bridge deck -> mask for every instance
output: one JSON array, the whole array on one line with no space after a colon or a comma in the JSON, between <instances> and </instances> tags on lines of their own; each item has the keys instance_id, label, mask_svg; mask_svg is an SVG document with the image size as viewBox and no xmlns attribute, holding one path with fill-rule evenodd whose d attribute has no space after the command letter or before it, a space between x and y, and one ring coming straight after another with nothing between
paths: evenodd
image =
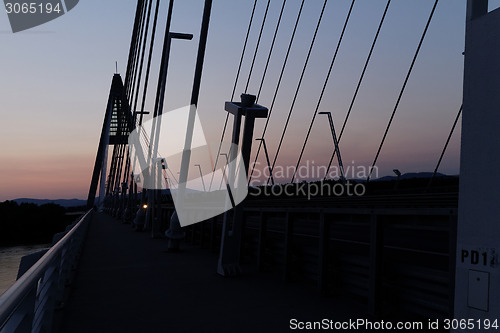
<instances>
[{"instance_id":1,"label":"bridge deck","mask_svg":"<svg viewBox=\"0 0 500 333\"><path fill-rule=\"evenodd\" d=\"M304 321L319 321L325 318L340 320L352 318L366 318L359 306L351 306L320 295L312 288L285 283L275 276L251 273L235 278L222 278L216 274L217 255L194 247L183 245L181 253L166 253L166 240L151 239L147 233L133 232L129 225L124 225L103 214L94 214L70 296L63 312L60 332L252 332L260 331L273 332L286 331L292 318Z\"/></svg>"}]
</instances>

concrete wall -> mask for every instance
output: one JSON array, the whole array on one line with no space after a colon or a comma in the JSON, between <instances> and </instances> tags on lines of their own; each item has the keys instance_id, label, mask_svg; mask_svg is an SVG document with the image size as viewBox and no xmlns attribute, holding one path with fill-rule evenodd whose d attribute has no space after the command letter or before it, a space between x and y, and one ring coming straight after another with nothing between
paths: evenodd
<instances>
[{"instance_id":1,"label":"concrete wall","mask_svg":"<svg viewBox=\"0 0 500 333\"><path fill-rule=\"evenodd\" d=\"M468 0L464 80L464 106L463 110L459 210L457 245L457 255L454 318L459 319L477 319L481 318L498 319L500 324L500 265L499 261L500 243L500 9L487 13L488 0ZM479 331L476 325L474 329L466 331Z\"/></svg>"}]
</instances>

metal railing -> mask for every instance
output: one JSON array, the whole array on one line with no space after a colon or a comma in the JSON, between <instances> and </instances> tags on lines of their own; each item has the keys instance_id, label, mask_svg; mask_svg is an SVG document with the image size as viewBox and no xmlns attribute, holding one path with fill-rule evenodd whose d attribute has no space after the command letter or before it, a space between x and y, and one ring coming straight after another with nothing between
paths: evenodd
<instances>
[{"instance_id":1,"label":"metal railing","mask_svg":"<svg viewBox=\"0 0 500 333\"><path fill-rule=\"evenodd\" d=\"M303 282L316 285L321 293L346 297L368 306L367 310L374 316L397 312L431 318L447 318L453 314L455 270L457 202L457 194L448 195L404 196L347 199L331 200L277 199L265 201L250 200L245 203L243 217L244 224L243 239L241 246L241 261L248 269L252 266L258 270L279 275L286 281ZM186 227L186 241L217 252L222 228L222 216L217 216L209 220Z\"/></svg>"},{"instance_id":2,"label":"metal railing","mask_svg":"<svg viewBox=\"0 0 500 333\"><path fill-rule=\"evenodd\" d=\"M0 297L0 333L52 332L54 311L62 305L65 287L69 281L71 270L76 267L78 255L81 249L88 223L92 215L92 210L90 210L75 222L65 236L49 249L45 255L41 258Z\"/></svg>"}]
</instances>

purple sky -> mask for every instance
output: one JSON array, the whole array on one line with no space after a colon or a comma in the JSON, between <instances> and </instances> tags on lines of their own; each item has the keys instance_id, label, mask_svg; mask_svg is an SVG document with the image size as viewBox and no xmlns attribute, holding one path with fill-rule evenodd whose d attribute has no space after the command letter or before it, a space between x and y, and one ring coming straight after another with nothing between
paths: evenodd
<instances>
[{"instance_id":1,"label":"purple sky","mask_svg":"<svg viewBox=\"0 0 500 333\"><path fill-rule=\"evenodd\" d=\"M22 197L47 198L86 198L111 81L117 60L120 74L124 75L135 9L134 1L113 0L103 1L85 0L67 14L49 23L25 32L11 34L6 13L0 13L0 89L1 103L0 201ZM461 102L462 88L465 1L441 0L378 162L380 176L391 174L394 167L404 172L433 171ZM372 162L434 1L430 0L393 0L371 62L340 146L345 164L368 167ZM253 1L214 0L213 12L200 100L199 113L208 141L219 141L225 115L224 102L230 98ZM350 1L329 1L318 35L277 164L282 166L295 165L326 75ZM382 0L357 0L320 111L331 111L338 129L342 124L386 2ZM195 34L193 41L173 41L165 111L188 105L203 5L201 0L176 1L171 31ZM270 154L273 159L283 126L323 1L307 0L303 15L266 136ZM283 21L259 103L266 106L270 105L300 0L288 0ZM333 146L326 118L317 118L302 161L322 165L328 162ZM282 0L271 0L269 15L248 92L256 94ZM266 1L259 1L237 92L237 97L244 89ZM442 164L441 173L459 174L459 125ZM156 44L150 87L156 87L160 47ZM162 40L167 1L162 1L158 40ZM153 109L154 89L149 89L146 110ZM254 137L261 137L264 120L258 120ZM262 154L259 162L266 162Z\"/></svg>"}]
</instances>

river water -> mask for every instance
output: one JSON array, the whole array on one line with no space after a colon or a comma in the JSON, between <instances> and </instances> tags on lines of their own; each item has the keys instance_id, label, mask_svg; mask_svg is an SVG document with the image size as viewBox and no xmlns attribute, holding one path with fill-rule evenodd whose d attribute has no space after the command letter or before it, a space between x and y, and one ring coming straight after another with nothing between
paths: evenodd
<instances>
[{"instance_id":1,"label":"river water","mask_svg":"<svg viewBox=\"0 0 500 333\"><path fill-rule=\"evenodd\" d=\"M0 247L0 295L4 293L16 280L18 270L20 261L23 256L37 251L41 249L46 248L50 246L49 244L41 244L39 245L33 245L10 247Z\"/></svg>"}]
</instances>

